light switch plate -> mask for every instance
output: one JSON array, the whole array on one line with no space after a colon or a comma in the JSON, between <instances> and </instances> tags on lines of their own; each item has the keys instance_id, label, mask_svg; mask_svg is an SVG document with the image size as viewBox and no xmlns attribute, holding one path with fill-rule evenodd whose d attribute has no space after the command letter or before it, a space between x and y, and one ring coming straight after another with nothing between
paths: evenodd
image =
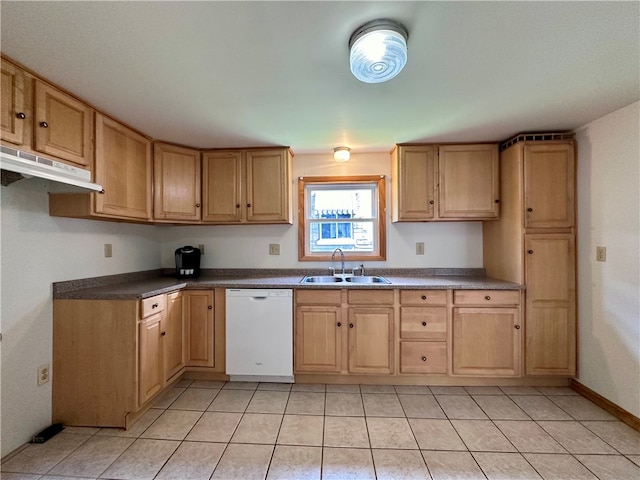
<instances>
[{"instance_id":1,"label":"light switch plate","mask_svg":"<svg viewBox=\"0 0 640 480\"><path fill-rule=\"evenodd\" d=\"M597 246L599 247L596 247L596 260L600 262L606 262L606 247L601 246Z\"/></svg>"},{"instance_id":2,"label":"light switch plate","mask_svg":"<svg viewBox=\"0 0 640 480\"><path fill-rule=\"evenodd\" d=\"M417 242L416 245L416 255L424 255L424 242Z\"/></svg>"},{"instance_id":3,"label":"light switch plate","mask_svg":"<svg viewBox=\"0 0 640 480\"><path fill-rule=\"evenodd\" d=\"M104 256L105 258L109 258L112 257L112 244L104 244Z\"/></svg>"},{"instance_id":4,"label":"light switch plate","mask_svg":"<svg viewBox=\"0 0 640 480\"><path fill-rule=\"evenodd\" d=\"M280 255L280 244L269 244L269 255Z\"/></svg>"}]
</instances>

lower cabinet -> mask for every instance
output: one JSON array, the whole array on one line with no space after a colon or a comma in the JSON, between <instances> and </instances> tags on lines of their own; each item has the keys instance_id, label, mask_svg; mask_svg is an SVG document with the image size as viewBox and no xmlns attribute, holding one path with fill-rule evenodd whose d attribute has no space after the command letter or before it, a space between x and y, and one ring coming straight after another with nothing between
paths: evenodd
<instances>
[{"instance_id":1,"label":"lower cabinet","mask_svg":"<svg viewBox=\"0 0 640 480\"><path fill-rule=\"evenodd\" d=\"M320 306L297 306L296 311L295 370L299 372L314 372L339 373L342 369L342 334L344 330L340 306L322 305Z\"/></svg>"},{"instance_id":2,"label":"lower cabinet","mask_svg":"<svg viewBox=\"0 0 640 480\"><path fill-rule=\"evenodd\" d=\"M452 314L452 371L453 375L494 376L521 376L521 326L519 305L520 301L520 293L516 291L454 291L454 306Z\"/></svg>"},{"instance_id":3,"label":"lower cabinet","mask_svg":"<svg viewBox=\"0 0 640 480\"><path fill-rule=\"evenodd\" d=\"M184 321L183 308L183 291L171 293L167 295L166 325L165 329L166 333L164 343L164 375L166 382L170 381L177 374L181 372L185 365L186 339L186 326Z\"/></svg>"},{"instance_id":4,"label":"lower cabinet","mask_svg":"<svg viewBox=\"0 0 640 480\"><path fill-rule=\"evenodd\" d=\"M393 307L349 307L348 312L349 327L348 332L348 344L349 348L348 359L348 373L366 373L387 374L394 373L394 334Z\"/></svg>"},{"instance_id":5,"label":"lower cabinet","mask_svg":"<svg viewBox=\"0 0 640 480\"><path fill-rule=\"evenodd\" d=\"M214 290L188 290L184 292L184 313L186 321L187 342L186 343L186 366L214 367L215 363L214 348Z\"/></svg>"}]
</instances>

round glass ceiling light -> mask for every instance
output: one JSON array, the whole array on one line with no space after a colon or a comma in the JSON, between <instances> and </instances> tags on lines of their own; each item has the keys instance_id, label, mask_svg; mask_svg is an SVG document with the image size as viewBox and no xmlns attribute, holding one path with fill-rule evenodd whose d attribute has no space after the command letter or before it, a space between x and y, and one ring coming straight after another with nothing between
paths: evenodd
<instances>
[{"instance_id":1,"label":"round glass ceiling light","mask_svg":"<svg viewBox=\"0 0 640 480\"><path fill-rule=\"evenodd\" d=\"M402 24L388 19L379 19L367 23L358 28L352 35L349 41L350 55L350 65L351 71L356 78L365 83L379 83L387 81L397 76L404 67L407 61L407 47L408 31Z\"/></svg>"}]
</instances>

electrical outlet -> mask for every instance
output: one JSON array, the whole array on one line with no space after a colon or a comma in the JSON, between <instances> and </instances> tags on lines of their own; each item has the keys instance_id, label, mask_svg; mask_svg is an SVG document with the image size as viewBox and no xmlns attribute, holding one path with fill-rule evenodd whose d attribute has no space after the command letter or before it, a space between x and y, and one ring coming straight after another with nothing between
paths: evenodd
<instances>
[{"instance_id":1,"label":"electrical outlet","mask_svg":"<svg viewBox=\"0 0 640 480\"><path fill-rule=\"evenodd\" d=\"M49 381L49 364L43 364L38 367L37 384L39 386L45 384Z\"/></svg>"},{"instance_id":2,"label":"electrical outlet","mask_svg":"<svg viewBox=\"0 0 640 480\"><path fill-rule=\"evenodd\" d=\"M415 245L416 251L416 255L424 255L424 242L417 242Z\"/></svg>"},{"instance_id":3,"label":"electrical outlet","mask_svg":"<svg viewBox=\"0 0 640 480\"><path fill-rule=\"evenodd\" d=\"M599 246L597 247L596 248L596 260L600 262L606 262L606 247L603 247Z\"/></svg>"},{"instance_id":4,"label":"electrical outlet","mask_svg":"<svg viewBox=\"0 0 640 480\"><path fill-rule=\"evenodd\" d=\"M280 255L280 244L269 244L269 255Z\"/></svg>"},{"instance_id":5,"label":"electrical outlet","mask_svg":"<svg viewBox=\"0 0 640 480\"><path fill-rule=\"evenodd\" d=\"M205 245L203 244L199 244L199 247L198 247L201 253L201 255L204 255L205 253Z\"/></svg>"},{"instance_id":6,"label":"electrical outlet","mask_svg":"<svg viewBox=\"0 0 640 480\"><path fill-rule=\"evenodd\" d=\"M112 244L104 244L104 257L107 258L112 257Z\"/></svg>"}]
</instances>

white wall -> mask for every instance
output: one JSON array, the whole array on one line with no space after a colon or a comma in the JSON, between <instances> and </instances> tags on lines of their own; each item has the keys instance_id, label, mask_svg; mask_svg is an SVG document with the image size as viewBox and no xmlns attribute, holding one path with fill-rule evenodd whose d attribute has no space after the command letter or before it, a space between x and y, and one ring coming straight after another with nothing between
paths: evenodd
<instances>
[{"instance_id":1,"label":"white wall","mask_svg":"<svg viewBox=\"0 0 640 480\"><path fill-rule=\"evenodd\" d=\"M33 179L20 181L9 186L0 187L1 229L0 242L1 252L0 287L1 295L0 326L2 335L1 350L1 407L0 411L1 455L6 455L30 439L32 435L51 424L51 382L37 387L36 379L38 366L52 362L52 282L160 268L160 245L157 239L160 227L49 217L46 183ZM113 244L113 258L103 258L103 243Z\"/></svg>"},{"instance_id":2,"label":"white wall","mask_svg":"<svg viewBox=\"0 0 640 480\"><path fill-rule=\"evenodd\" d=\"M332 152L326 154L302 154L294 156L292 188L294 193L293 198L297 199L297 180L299 176L324 176L385 174L387 179L387 262L366 262L366 268L425 268L446 267L471 268L482 267L482 222L391 223L391 165L389 152L354 154L348 163L340 163L333 161ZM202 258L201 268L298 268L329 267L327 262L299 262L297 248L298 243L297 212L295 207L293 225L239 226L214 226L168 227L162 231L162 267L171 268L175 267L174 250L183 245L205 245L205 254ZM269 243L280 243L281 256L268 256ZM425 242L425 255L415 255L415 242ZM356 265L356 262L349 262L347 254L347 265Z\"/></svg>"},{"instance_id":3,"label":"white wall","mask_svg":"<svg viewBox=\"0 0 640 480\"><path fill-rule=\"evenodd\" d=\"M577 176L578 220L578 293L579 343L579 381L585 385L640 418L640 149L639 145L640 127L640 103L637 102L597 120L577 130L578 157ZM596 246L607 246L606 263L595 261Z\"/></svg>"}]
</instances>

